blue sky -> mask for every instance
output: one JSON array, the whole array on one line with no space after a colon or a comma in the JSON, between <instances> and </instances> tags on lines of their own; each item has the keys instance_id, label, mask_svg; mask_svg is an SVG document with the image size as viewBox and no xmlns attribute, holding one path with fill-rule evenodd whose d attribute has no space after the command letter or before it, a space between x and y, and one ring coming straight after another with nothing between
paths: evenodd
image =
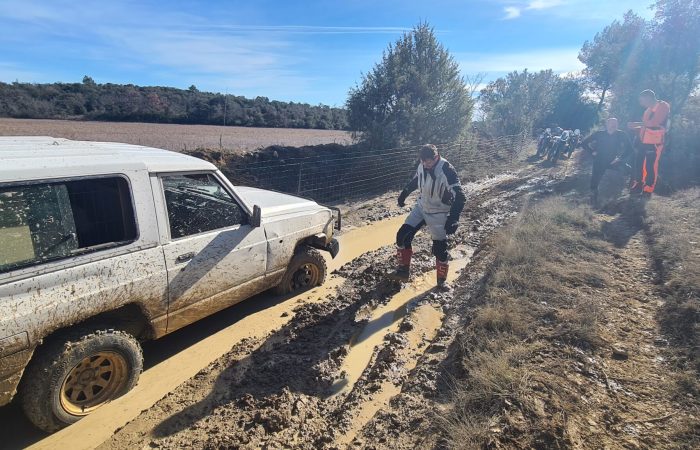
<instances>
[{"instance_id":1,"label":"blue sky","mask_svg":"<svg viewBox=\"0 0 700 450\"><path fill-rule=\"evenodd\" d=\"M649 18L648 1L620 0L411 0L279 1L275 0L181 1L68 1L0 0L0 81L79 82L86 73L100 83L108 82L171 86L185 88L193 84L204 90L254 97L258 95L280 100L343 105L348 91L378 61L387 45L420 21L428 21L461 66L464 75L486 72L488 81L512 70L550 68L563 73L579 71L581 66L576 57L582 43L630 8Z\"/></svg>"}]
</instances>

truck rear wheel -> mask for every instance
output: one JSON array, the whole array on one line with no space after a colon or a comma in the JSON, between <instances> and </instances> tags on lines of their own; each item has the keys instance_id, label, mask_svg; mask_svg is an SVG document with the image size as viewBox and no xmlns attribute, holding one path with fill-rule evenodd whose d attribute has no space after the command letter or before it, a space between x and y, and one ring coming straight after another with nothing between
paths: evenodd
<instances>
[{"instance_id":1,"label":"truck rear wheel","mask_svg":"<svg viewBox=\"0 0 700 450\"><path fill-rule=\"evenodd\" d=\"M275 294L284 295L296 292L301 292L323 284L327 274L327 268L325 260L318 250L313 248L304 246L299 249L292 258L289 264L286 272L280 283L274 290Z\"/></svg>"},{"instance_id":2,"label":"truck rear wheel","mask_svg":"<svg viewBox=\"0 0 700 450\"><path fill-rule=\"evenodd\" d=\"M137 382L143 367L143 361L141 349L137 341L128 333L112 330L93 331L95 329L72 332L64 338L50 343L43 349L39 349L25 371L19 393L24 412L34 425L47 432L54 432L79 420L110 401L119 397L133 388Z\"/></svg>"}]
</instances>

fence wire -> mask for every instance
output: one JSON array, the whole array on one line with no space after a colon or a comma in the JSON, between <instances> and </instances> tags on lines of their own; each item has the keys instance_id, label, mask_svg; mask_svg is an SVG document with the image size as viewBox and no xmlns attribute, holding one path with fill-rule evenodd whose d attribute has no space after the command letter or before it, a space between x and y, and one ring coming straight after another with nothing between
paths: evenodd
<instances>
[{"instance_id":1,"label":"fence wire","mask_svg":"<svg viewBox=\"0 0 700 450\"><path fill-rule=\"evenodd\" d=\"M377 150L362 148L356 146L330 152L318 152L286 159L277 155L272 159L249 162L233 166L229 164L225 171L234 183L276 190L310 198L322 203L335 203L363 198L402 188L412 177L417 167L419 146ZM474 180L488 175L506 171L517 165L523 153L531 144L531 140L525 133L489 139L472 135L465 140L437 145L441 155L454 166L464 181Z\"/></svg>"}]
</instances>

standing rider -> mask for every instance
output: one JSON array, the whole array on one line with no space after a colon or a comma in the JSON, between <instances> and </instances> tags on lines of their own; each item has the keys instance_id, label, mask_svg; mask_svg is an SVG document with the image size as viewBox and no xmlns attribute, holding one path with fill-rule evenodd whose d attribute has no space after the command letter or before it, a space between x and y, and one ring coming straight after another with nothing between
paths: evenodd
<instances>
[{"instance_id":1,"label":"standing rider","mask_svg":"<svg viewBox=\"0 0 700 450\"><path fill-rule=\"evenodd\" d=\"M626 133L618 129L618 119L614 118L609 118L606 122L606 130L601 130L596 132L584 139L581 145L585 150L591 151L594 158L590 188L591 188L592 203L597 205L598 195L598 187L603 176L608 169L613 169L620 164L624 164L624 162L632 152L631 144Z\"/></svg>"},{"instance_id":2,"label":"standing rider","mask_svg":"<svg viewBox=\"0 0 700 450\"><path fill-rule=\"evenodd\" d=\"M630 193L642 193L647 196L651 195L654 191L658 176L659 160L664 149L664 142L670 114L670 106L666 101L658 100L653 90L643 90L639 96L639 103L646 108L641 122L630 122L627 127L638 131L635 141L635 155L633 163L632 182L630 188Z\"/></svg>"},{"instance_id":3,"label":"standing rider","mask_svg":"<svg viewBox=\"0 0 700 450\"><path fill-rule=\"evenodd\" d=\"M441 158L435 145L428 144L421 147L419 155L421 161L415 175L402 191L398 199L399 206L404 207L407 196L415 190L419 190L418 201L397 234L398 264L396 271L391 274L391 278L404 282L409 280L413 237L426 224L433 240L432 251L436 258L437 283L438 287L445 287L448 270L448 259L447 236L456 233L459 217L465 205L466 198L454 167L446 160Z\"/></svg>"}]
</instances>

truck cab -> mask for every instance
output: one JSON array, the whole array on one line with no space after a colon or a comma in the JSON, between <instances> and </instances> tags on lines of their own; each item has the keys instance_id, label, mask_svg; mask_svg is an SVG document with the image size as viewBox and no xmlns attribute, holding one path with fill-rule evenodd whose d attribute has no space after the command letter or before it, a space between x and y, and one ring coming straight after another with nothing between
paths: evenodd
<instances>
[{"instance_id":1,"label":"truck cab","mask_svg":"<svg viewBox=\"0 0 700 450\"><path fill-rule=\"evenodd\" d=\"M142 368L141 341L158 338L270 288L283 295L317 286L325 281L326 267L322 250L334 257L339 247L333 235L340 222L339 214L310 200L276 192L232 185L213 164L189 156L160 149L116 143L81 142L47 137L1 137L0 142L0 362L0 407L17 396L26 414L37 427L52 432L74 422L135 386Z\"/></svg>"}]
</instances>

